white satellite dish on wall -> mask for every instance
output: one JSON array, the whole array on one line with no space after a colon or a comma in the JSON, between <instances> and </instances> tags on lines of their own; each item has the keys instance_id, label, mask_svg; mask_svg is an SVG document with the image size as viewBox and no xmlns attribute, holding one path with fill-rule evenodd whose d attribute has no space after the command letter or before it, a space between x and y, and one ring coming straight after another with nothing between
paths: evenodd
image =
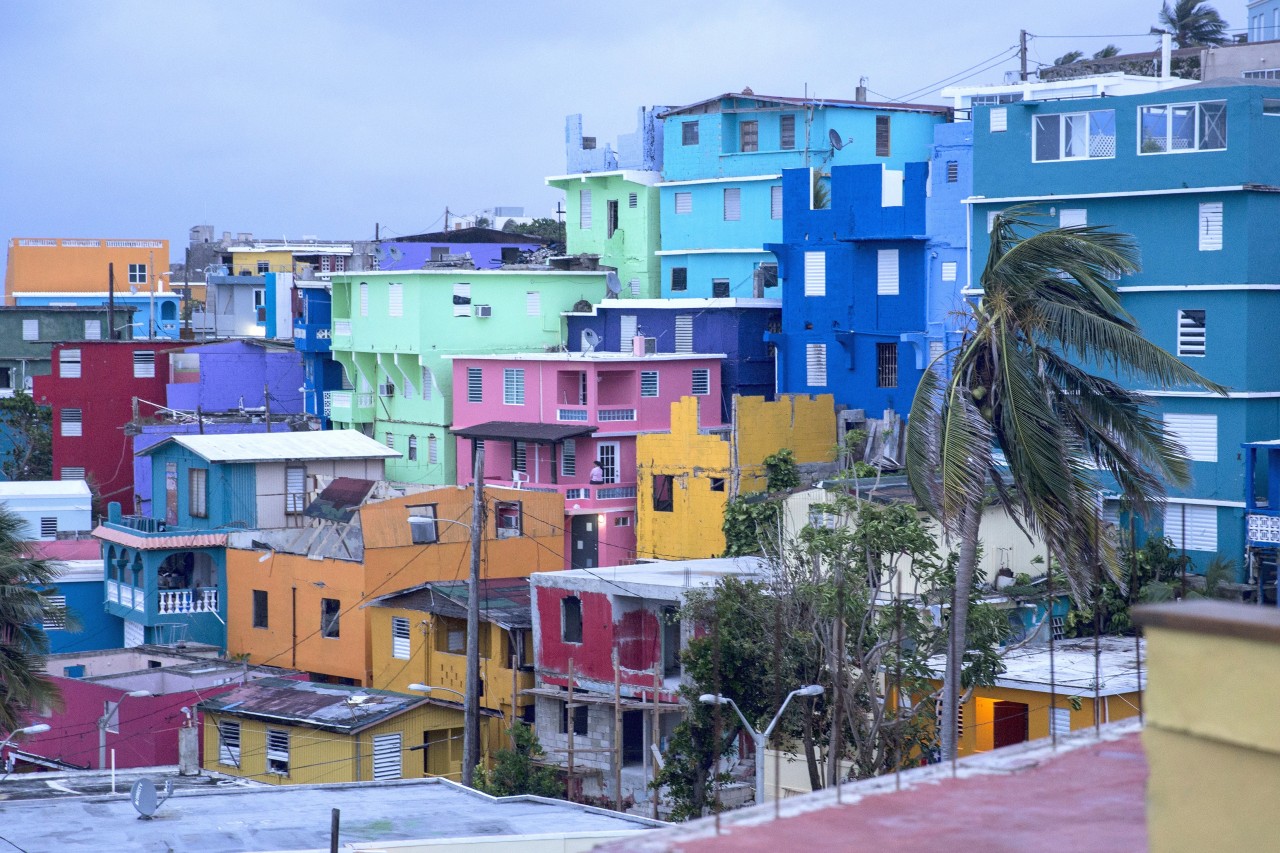
<instances>
[{"instance_id":1,"label":"white satellite dish on wall","mask_svg":"<svg viewBox=\"0 0 1280 853\"><path fill-rule=\"evenodd\" d=\"M601 337L595 330L588 328L582 330L580 338L581 348L582 352L594 352L601 342Z\"/></svg>"}]
</instances>

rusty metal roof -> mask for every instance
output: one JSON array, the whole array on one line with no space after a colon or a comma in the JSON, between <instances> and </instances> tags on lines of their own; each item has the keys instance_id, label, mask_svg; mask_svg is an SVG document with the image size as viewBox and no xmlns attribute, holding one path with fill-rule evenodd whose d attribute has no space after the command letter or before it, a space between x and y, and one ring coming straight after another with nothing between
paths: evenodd
<instances>
[{"instance_id":1,"label":"rusty metal roof","mask_svg":"<svg viewBox=\"0 0 1280 853\"><path fill-rule=\"evenodd\" d=\"M346 734L354 733L423 704L432 704L426 696L413 696L369 688L298 681L272 677L245 684L215 698L206 700L197 706L203 711L219 713L273 722L311 727Z\"/></svg>"},{"instance_id":2,"label":"rusty metal roof","mask_svg":"<svg viewBox=\"0 0 1280 853\"><path fill-rule=\"evenodd\" d=\"M480 614L482 620L494 623L505 629L520 629L532 627L530 586L526 578L480 580ZM430 582L373 599L366 606L392 607L415 610L456 618L466 618L468 597L467 583L463 581Z\"/></svg>"}]
</instances>

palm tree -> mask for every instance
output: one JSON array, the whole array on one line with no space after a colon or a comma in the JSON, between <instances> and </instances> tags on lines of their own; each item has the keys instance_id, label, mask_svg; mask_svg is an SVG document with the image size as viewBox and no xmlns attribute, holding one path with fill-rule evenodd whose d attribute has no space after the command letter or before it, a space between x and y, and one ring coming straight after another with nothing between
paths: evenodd
<instances>
[{"instance_id":1,"label":"palm tree","mask_svg":"<svg viewBox=\"0 0 1280 853\"><path fill-rule=\"evenodd\" d=\"M1119 55L1120 50L1115 44L1109 44L1093 54L1093 59L1096 60L1111 58Z\"/></svg>"},{"instance_id":2,"label":"palm tree","mask_svg":"<svg viewBox=\"0 0 1280 853\"><path fill-rule=\"evenodd\" d=\"M1082 59L1084 55L1080 50L1073 50L1053 60L1052 66L1060 66L1072 64Z\"/></svg>"},{"instance_id":3,"label":"palm tree","mask_svg":"<svg viewBox=\"0 0 1280 853\"><path fill-rule=\"evenodd\" d=\"M1226 392L1143 337L1132 317L1123 309L1108 278L1137 271L1137 251L1130 237L1095 226L1042 229L1037 214L1015 208L995 217L979 301L968 306L968 329L956 350L949 379L933 363L920 381L908 422L907 471L914 493L959 548L940 724L944 760L954 757L961 657L977 555L981 507L990 499L1005 505L1026 531L1039 535L1068 573L1078 598L1099 566L1115 575L1115 547L1101 533L1096 502L1099 472L1109 473L1137 512L1149 515L1163 500L1166 483L1185 484L1189 471L1183 447L1165 435L1148 397L1100 374L1105 373L1161 387L1197 387Z\"/></svg>"},{"instance_id":4,"label":"palm tree","mask_svg":"<svg viewBox=\"0 0 1280 853\"><path fill-rule=\"evenodd\" d=\"M1165 2L1158 17L1161 27L1151 29L1153 33L1170 32L1177 47L1182 48L1203 45L1221 45L1227 42L1226 29L1227 25L1216 9L1207 5L1206 0L1177 0L1172 8Z\"/></svg>"},{"instance_id":5,"label":"palm tree","mask_svg":"<svg viewBox=\"0 0 1280 853\"><path fill-rule=\"evenodd\" d=\"M51 598L56 589L36 590L33 586L49 587L57 573L56 563L25 557L22 535L23 520L9 509L0 504L0 733L12 731L20 725L19 718L23 711L51 704L58 699L57 690L44 674L42 657L48 650L48 640L41 623L66 618L65 608L55 605Z\"/></svg>"}]
</instances>

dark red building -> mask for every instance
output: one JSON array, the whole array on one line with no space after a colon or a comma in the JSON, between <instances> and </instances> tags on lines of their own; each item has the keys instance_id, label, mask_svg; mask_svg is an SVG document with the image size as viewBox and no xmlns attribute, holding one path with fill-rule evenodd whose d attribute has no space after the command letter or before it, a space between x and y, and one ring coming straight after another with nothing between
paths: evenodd
<instances>
[{"instance_id":1,"label":"dark red building","mask_svg":"<svg viewBox=\"0 0 1280 853\"><path fill-rule=\"evenodd\" d=\"M35 377L33 395L37 402L52 407L53 475L55 479L88 479L98 510L109 501L118 501L131 513L134 506L132 443L124 428L133 418L136 397L140 416L151 415L166 399L166 386L169 381L169 350L191 345L180 341L135 340L129 341L82 341L54 345L51 375Z\"/></svg>"}]
</instances>

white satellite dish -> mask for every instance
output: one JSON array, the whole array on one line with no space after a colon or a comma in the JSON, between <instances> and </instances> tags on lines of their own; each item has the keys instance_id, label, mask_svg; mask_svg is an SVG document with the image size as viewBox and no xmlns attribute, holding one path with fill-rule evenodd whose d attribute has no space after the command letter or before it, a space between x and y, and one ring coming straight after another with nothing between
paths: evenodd
<instances>
[{"instance_id":1,"label":"white satellite dish","mask_svg":"<svg viewBox=\"0 0 1280 853\"><path fill-rule=\"evenodd\" d=\"M594 329L586 328L582 330L580 338L582 352L594 352L601 342L601 337Z\"/></svg>"},{"instance_id":2,"label":"white satellite dish","mask_svg":"<svg viewBox=\"0 0 1280 853\"><path fill-rule=\"evenodd\" d=\"M616 271L611 270L606 273L606 289L608 294L613 298L617 298L621 291L621 281Z\"/></svg>"},{"instance_id":3,"label":"white satellite dish","mask_svg":"<svg viewBox=\"0 0 1280 853\"><path fill-rule=\"evenodd\" d=\"M139 778L133 785L131 789L131 802L140 815L138 819L143 820L151 820L160 805L173 794L173 779L167 779L165 785L165 795L163 799L159 799L155 785L149 778Z\"/></svg>"}]
</instances>

